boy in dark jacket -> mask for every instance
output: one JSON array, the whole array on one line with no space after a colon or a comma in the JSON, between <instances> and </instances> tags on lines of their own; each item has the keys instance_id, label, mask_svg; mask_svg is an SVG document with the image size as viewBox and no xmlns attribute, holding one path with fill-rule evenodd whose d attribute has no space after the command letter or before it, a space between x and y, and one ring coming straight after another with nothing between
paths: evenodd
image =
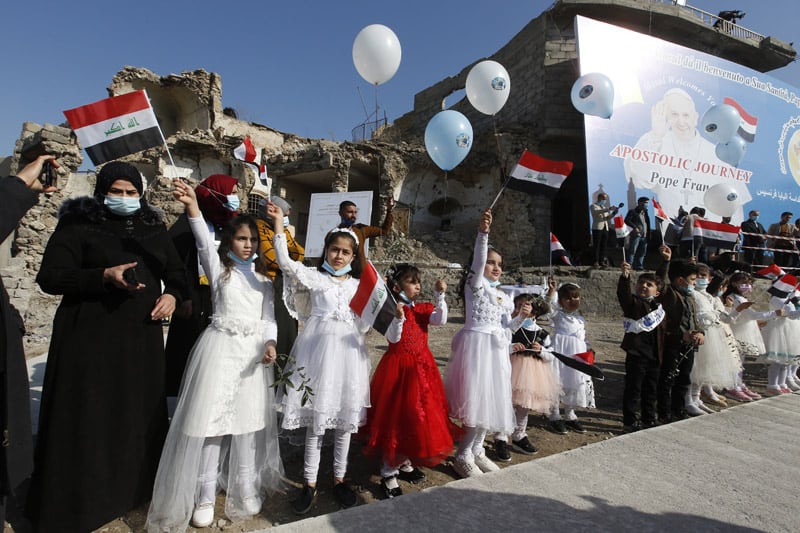
<instances>
[{"instance_id":1,"label":"boy in dark jacket","mask_svg":"<svg viewBox=\"0 0 800 533\"><path fill-rule=\"evenodd\" d=\"M697 325L694 301L692 294L698 271L697 264L688 261L680 260L671 263L671 248L661 245L660 250L663 261L656 274L662 277L668 272L669 284L665 285L660 300L665 312L665 332L662 362L658 385L658 409L659 422L665 423L689 417L685 409L685 397L690 385L690 376L694 360L694 353L699 345L704 344L704 333Z\"/></svg>"},{"instance_id":2,"label":"boy in dark jacket","mask_svg":"<svg viewBox=\"0 0 800 533\"><path fill-rule=\"evenodd\" d=\"M625 370L625 382L623 398L623 427L625 432L632 432L644 428L655 426L657 418L656 408L659 371L663 353L665 326L665 312L658 300L663 286L663 280L651 273L644 273L639 276L635 285L635 290L631 292L631 264L623 262L617 289L617 296L623 311L625 333L621 346L626 353Z\"/></svg>"}]
</instances>

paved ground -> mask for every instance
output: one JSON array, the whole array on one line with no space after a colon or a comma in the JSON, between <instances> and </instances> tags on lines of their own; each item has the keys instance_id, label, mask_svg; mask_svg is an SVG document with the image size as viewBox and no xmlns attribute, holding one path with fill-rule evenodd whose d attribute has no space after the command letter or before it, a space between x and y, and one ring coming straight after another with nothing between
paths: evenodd
<instances>
[{"instance_id":1,"label":"paved ground","mask_svg":"<svg viewBox=\"0 0 800 533\"><path fill-rule=\"evenodd\" d=\"M797 498L800 485L800 395L790 394L728 409L722 412L627 435L514 466L476 478L458 481L388 501L383 501L271 528L270 533L301 532L470 531L676 531L733 532L756 531L787 532L800 530L800 519L797 515Z\"/></svg>"}]
</instances>

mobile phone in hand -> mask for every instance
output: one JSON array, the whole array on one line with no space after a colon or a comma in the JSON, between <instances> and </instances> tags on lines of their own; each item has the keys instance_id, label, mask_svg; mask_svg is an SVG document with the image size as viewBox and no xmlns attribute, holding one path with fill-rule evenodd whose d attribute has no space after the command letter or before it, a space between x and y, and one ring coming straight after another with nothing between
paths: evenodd
<instances>
[{"instance_id":1,"label":"mobile phone in hand","mask_svg":"<svg viewBox=\"0 0 800 533\"><path fill-rule=\"evenodd\" d=\"M124 270L122 276L124 281L130 285L134 285L135 286L139 284L138 277L137 277L135 268L133 267Z\"/></svg>"},{"instance_id":2,"label":"mobile phone in hand","mask_svg":"<svg viewBox=\"0 0 800 533\"><path fill-rule=\"evenodd\" d=\"M50 161L45 161L43 164L43 169L42 182L44 187L56 186L56 174L54 169Z\"/></svg>"}]
</instances>

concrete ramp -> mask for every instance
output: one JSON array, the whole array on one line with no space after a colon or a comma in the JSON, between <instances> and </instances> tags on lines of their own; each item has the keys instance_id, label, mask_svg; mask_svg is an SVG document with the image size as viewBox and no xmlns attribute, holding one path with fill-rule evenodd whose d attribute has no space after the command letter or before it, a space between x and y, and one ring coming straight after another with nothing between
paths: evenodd
<instances>
[{"instance_id":1,"label":"concrete ramp","mask_svg":"<svg viewBox=\"0 0 800 533\"><path fill-rule=\"evenodd\" d=\"M619 437L511 467L473 479L461 480L387 501L357 507L264 530L271 532L322 532L497 531L608 531L743 532L747 531L800 532L800 395L789 394L734 407L723 411Z\"/></svg>"}]
</instances>

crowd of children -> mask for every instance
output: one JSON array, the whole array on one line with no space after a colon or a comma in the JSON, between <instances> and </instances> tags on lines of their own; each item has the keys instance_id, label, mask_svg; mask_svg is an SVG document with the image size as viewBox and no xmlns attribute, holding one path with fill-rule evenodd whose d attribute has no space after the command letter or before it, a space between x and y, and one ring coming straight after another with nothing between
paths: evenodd
<instances>
[{"instance_id":1,"label":"crowd of children","mask_svg":"<svg viewBox=\"0 0 800 533\"><path fill-rule=\"evenodd\" d=\"M387 499L403 495L399 481L418 483L427 477L421 467L436 467L452 456L451 469L463 479L499 470L486 453L485 440L492 435L492 458L504 462L512 460L511 450L528 456L538 452L527 431L531 411L547 417L552 433L587 432L576 411L595 408L594 382L587 371L595 358L587 340L587 323L580 311L581 287L549 278L546 296L523 293L512 297L499 288L504 256L488 244L493 215L489 208L480 216L473 254L458 290L464 303L464 326L454 335L443 380L428 344L428 328L447 324L446 282L436 280L433 303L420 302L422 272L410 263L395 264L386 275L386 285L398 304L385 335L389 345L373 375L365 337L371 326L350 308L364 265L358 259L362 241L349 227L336 227L326 235L319 265L311 268L292 258L285 233L273 232L271 245L284 282L281 294L276 294L263 256L259 222L247 215L231 216L212 233L197 194L189 185L176 180L174 197L184 205L201 272L210 290L212 316L191 349L155 479L146 527L152 533L212 525L218 492L225 493L224 514L234 520L259 514L267 497L286 488L279 437L304 431L303 484L291 505L296 515L306 514L315 503L324 436L332 432L333 454L331 493L342 508L357 504L357 496L346 480L351 437L360 439L364 456L379 461L380 489ZM800 390L797 370L800 323L794 288L774 292L769 311L755 311L747 297L754 283L749 274L738 272L728 278L695 261L673 260L670 247L661 246L662 266L631 280L631 265L623 261L617 291L625 328L621 346L626 354L622 407L624 431L631 432L714 411L731 400L750 401L761 398L742 381L745 357L760 357L768 366L767 396ZM276 303L279 299L303 327L278 369ZM268 202L261 215L276 228L284 227L284 213L279 203Z\"/></svg>"}]
</instances>

